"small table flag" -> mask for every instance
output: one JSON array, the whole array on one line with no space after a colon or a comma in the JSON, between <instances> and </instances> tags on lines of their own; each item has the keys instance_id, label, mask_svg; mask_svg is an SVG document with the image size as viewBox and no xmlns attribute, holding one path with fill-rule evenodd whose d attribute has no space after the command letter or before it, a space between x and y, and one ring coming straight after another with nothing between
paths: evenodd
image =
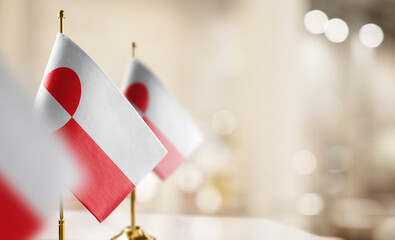
<instances>
[{"instance_id":1,"label":"small table flag","mask_svg":"<svg viewBox=\"0 0 395 240\"><path fill-rule=\"evenodd\" d=\"M162 180L166 180L191 153L195 150L202 140L202 134L191 118L174 97L151 71L136 59L131 59L124 87L124 94L133 105L138 109L140 114L148 125L169 152L166 156L153 170Z\"/></svg>"},{"instance_id":2,"label":"small table flag","mask_svg":"<svg viewBox=\"0 0 395 240\"><path fill-rule=\"evenodd\" d=\"M101 222L118 206L135 187L161 160L166 155L167 151L107 75L103 71L86 53L64 34L58 33L35 103L35 109L42 117L54 132L64 137L77 158L79 166L82 170L82 185L71 190L74 194L91 213Z\"/></svg>"},{"instance_id":3,"label":"small table flag","mask_svg":"<svg viewBox=\"0 0 395 240\"><path fill-rule=\"evenodd\" d=\"M0 65L0 110L2 114L0 121L0 151L1 155L0 162L0 231L1 239L15 239L19 240L32 239L44 224L50 212L58 207L59 197L69 186L78 181L78 171L71 163L71 156L58 138L47 135L44 126L39 123L32 113L31 108L24 96L11 81L11 77L6 72L4 68Z\"/></svg>"}]
</instances>

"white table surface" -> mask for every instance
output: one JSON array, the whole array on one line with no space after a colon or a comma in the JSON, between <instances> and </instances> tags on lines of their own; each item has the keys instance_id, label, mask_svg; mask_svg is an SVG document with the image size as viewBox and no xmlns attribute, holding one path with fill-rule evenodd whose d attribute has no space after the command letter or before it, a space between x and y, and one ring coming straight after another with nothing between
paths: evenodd
<instances>
[{"instance_id":1,"label":"white table surface","mask_svg":"<svg viewBox=\"0 0 395 240\"><path fill-rule=\"evenodd\" d=\"M146 232L154 236L159 240L176 240L180 239L195 240L253 240L257 239L272 240L324 240L324 238L318 237L291 227L286 226L267 219L249 218L204 217L200 216L170 215L157 215L137 214L137 225L142 227ZM65 211L66 235L66 240L99 240L104 239L108 240L119 233L130 221L130 217L128 213L119 213L113 214L101 224L86 211ZM57 219L56 213L53 218L42 233L36 238L42 240L57 239L58 236Z\"/></svg>"}]
</instances>

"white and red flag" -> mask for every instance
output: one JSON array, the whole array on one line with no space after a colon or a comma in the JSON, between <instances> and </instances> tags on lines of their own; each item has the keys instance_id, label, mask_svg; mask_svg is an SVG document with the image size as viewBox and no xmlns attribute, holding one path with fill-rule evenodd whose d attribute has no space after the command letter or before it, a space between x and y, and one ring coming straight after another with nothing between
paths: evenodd
<instances>
[{"instance_id":1,"label":"white and red flag","mask_svg":"<svg viewBox=\"0 0 395 240\"><path fill-rule=\"evenodd\" d=\"M0 124L0 229L1 239L8 239L23 240L33 238L46 221L48 214L58 206L60 195L73 181L77 181L78 175L72 165L67 151L56 137L46 135L43 127L32 115L31 108L22 94L13 84L4 69L0 65L0 109L1 113Z\"/></svg>"},{"instance_id":2,"label":"white and red flag","mask_svg":"<svg viewBox=\"0 0 395 240\"><path fill-rule=\"evenodd\" d=\"M198 128L187 113L173 96L153 73L139 61L132 59L130 63L124 86L124 94L133 105L138 109L140 114L148 125L169 152L162 161L154 168L154 172L163 180L166 180L184 160L187 157L197 148L202 139L202 135Z\"/></svg>"},{"instance_id":3,"label":"white and red flag","mask_svg":"<svg viewBox=\"0 0 395 240\"><path fill-rule=\"evenodd\" d=\"M79 166L83 169L82 178L83 185L76 189L71 189L74 194L91 213L101 222L115 209L134 188L158 163L166 154L166 150L111 80L91 58L79 47L63 34L59 33L55 42L38 94L36 99L35 108L51 127L55 131L65 137L68 143L77 155Z\"/></svg>"}]
</instances>

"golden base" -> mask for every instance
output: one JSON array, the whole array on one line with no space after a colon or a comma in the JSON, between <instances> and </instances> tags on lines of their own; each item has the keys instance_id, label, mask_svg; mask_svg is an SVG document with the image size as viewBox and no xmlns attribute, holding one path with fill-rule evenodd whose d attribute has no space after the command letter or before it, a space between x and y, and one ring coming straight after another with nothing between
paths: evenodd
<instances>
[{"instance_id":1,"label":"golden base","mask_svg":"<svg viewBox=\"0 0 395 240\"><path fill-rule=\"evenodd\" d=\"M143 229L137 226L136 226L135 230L131 230L131 228L132 227L128 226L119 234L111 239L112 240L124 239L131 240L156 240L156 238L147 234Z\"/></svg>"}]
</instances>

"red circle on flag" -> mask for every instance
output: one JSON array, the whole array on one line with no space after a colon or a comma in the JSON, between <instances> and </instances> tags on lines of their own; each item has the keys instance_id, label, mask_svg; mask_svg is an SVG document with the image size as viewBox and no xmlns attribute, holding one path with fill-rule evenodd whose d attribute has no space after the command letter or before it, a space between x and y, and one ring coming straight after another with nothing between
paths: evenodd
<instances>
[{"instance_id":1,"label":"red circle on flag","mask_svg":"<svg viewBox=\"0 0 395 240\"><path fill-rule=\"evenodd\" d=\"M44 86L48 91L59 103L71 116L75 113L78 107L80 101L81 95L81 85L80 80L78 76L71 68L62 67L53 70L47 74L43 82Z\"/></svg>"},{"instance_id":2,"label":"red circle on flag","mask_svg":"<svg viewBox=\"0 0 395 240\"><path fill-rule=\"evenodd\" d=\"M147 88L143 83L137 82L132 84L126 89L125 94L125 95L131 103L143 113L145 113L148 107L149 99L149 93Z\"/></svg>"}]
</instances>

